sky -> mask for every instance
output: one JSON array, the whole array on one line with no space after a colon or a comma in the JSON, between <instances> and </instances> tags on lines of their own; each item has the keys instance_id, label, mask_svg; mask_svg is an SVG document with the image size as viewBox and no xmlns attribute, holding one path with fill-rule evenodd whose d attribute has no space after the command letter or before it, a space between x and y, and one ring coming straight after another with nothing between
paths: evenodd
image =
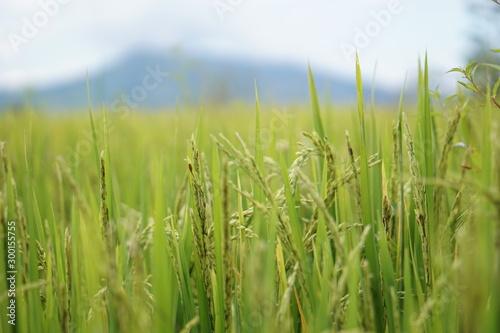
<instances>
[{"instance_id":1,"label":"sky","mask_svg":"<svg viewBox=\"0 0 500 333\"><path fill-rule=\"evenodd\" d=\"M365 80L371 80L374 74L377 82L390 87L401 87L406 77L414 76L419 60L427 53L434 82L445 85L455 80L454 76L445 72L451 68L465 65L470 46L469 36L475 20L468 15L467 3L487 0L367 0L347 1L325 0L140 0L0 0L0 89L14 89L29 86L42 86L85 76L87 69L91 75L110 65L137 49L149 48L161 51L179 49L184 52L287 62L306 67L309 62L314 69L327 71L333 75L354 77L354 51L358 51Z\"/></svg>"}]
</instances>

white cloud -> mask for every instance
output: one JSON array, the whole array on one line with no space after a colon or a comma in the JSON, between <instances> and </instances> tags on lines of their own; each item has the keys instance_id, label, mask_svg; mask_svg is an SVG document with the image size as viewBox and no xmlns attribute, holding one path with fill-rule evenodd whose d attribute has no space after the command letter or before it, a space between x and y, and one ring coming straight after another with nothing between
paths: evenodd
<instances>
[{"instance_id":1,"label":"white cloud","mask_svg":"<svg viewBox=\"0 0 500 333\"><path fill-rule=\"evenodd\" d=\"M353 65L346 60L339 45L343 42L352 44L357 28L363 29L367 23L374 19L371 12L386 9L391 0L334 1L322 0L305 1L301 0L244 0L220 20L211 0L150 0L138 1L101 0L69 1L38 35L20 48L17 54L10 52L6 32L20 30L23 17L31 15L39 8L38 1L20 1L8 0L0 9L0 19L6 18L0 31L0 87L18 86L28 82L46 82L53 78L61 79L84 72L86 68L95 69L139 45L148 45L161 49L167 49L175 45L191 50L247 57L267 58L298 63L304 67L308 59L315 68L324 68L342 75L353 75ZM431 61L436 67L445 69L459 64L464 47L465 13L463 1L444 0L438 3L428 0L401 0L402 13L391 18L391 22L372 39L369 46L358 50L368 77L378 61L378 81L395 85L400 83L409 69L415 68L418 57L429 51Z\"/></svg>"}]
</instances>

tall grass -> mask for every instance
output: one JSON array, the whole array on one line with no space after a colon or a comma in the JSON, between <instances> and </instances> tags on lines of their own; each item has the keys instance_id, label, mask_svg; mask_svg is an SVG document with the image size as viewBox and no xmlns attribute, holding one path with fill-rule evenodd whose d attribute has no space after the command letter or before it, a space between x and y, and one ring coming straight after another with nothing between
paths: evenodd
<instances>
[{"instance_id":1,"label":"tall grass","mask_svg":"<svg viewBox=\"0 0 500 333\"><path fill-rule=\"evenodd\" d=\"M484 96L484 105L475 106L462 95L441 103L431 100L426 59L420 71L417 113L405 104L403 94L398 109L366 113L360 64L356 62L357 118L340 111L321 112L311 70L309 74L312 112L304 108L288 114L261 109L256 88L256 110L187 112L167 114L132 114L125 120L106 113L59 117L32 113L0 114L0 210L0 239L7 244L7 222L17 222L17 307L15 328L1 315L1 332L332 332L349 331L386 332L499 332L500 282L500 146L497 142L499 115L490 92ZM0 308L3 314L9 302L5 275L7 245L0 248Z\"/></svg>"}]
</instances>

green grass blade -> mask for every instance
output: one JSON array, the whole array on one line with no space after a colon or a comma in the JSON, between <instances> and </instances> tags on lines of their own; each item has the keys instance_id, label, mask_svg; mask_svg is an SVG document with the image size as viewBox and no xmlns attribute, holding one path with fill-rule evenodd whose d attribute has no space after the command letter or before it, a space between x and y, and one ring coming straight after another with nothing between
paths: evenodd
<instances>
[{"instance_id":1,"label":"green grass blade","mask_svg":"<svg viewBox=\"0 0 500 333\"><path fill-rule=\"evenodd\" d=\"M369 263L371 272L374 277L372 283L372 289L375 312L375 326L378 332L384 332L383 313L383 302L381 290L381 285L379 277L380 273L378 254L375 241L376 226L371 197L372 195L371 183L369 174L368 159L366 147L365 121L364 110L363 87L361 70L358 56L356 58L356 87L361 140L360 153L361 151L360 168L361 198L361 204L363 208L363 223L365 226L370 225L372 228L367 238L365 253Z\"/></svg>"},{"instance_id":2,"label":"green grass blade","mask_svg":"<svg viewBox=\"0 0 500 333\"><path fill-rule=\"evenodd\" d=\"M91 100L90 96L89 79L88 73L87 71L86 80L87 95L88 103L88 112L91 130L93 147L93 151L96 165L96 169L97 173L99 173L100 167L99 148L98 148L96 131L95 129L95 125L92 113Z\"/></svg>"},{"instance_id":3,"label":"green grass blade","mask_svg":"<svg viewBox=\"0 0 500 333\"><path fill-rule=\"evenodd\" d=\"M313 116L314 126L315 131L317 132L322 140L325 136L325 133L322 122L319 102L315 83L312 71L309 65L308 70L309 86L311 98Z\"/></svg>"}]
</instances>

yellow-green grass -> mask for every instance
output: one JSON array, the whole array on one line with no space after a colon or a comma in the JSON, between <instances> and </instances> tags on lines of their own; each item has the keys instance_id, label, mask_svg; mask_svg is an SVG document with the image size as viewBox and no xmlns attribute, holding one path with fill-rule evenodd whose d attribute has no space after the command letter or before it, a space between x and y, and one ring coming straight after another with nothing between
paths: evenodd
<instances>
[{"instance_id":1,"label":"yellow-green grass","mask_svg":"<svg viewBox=\"0 0 500 333\"><path fill-rule=\"evenodd\" d=\"M160 113L98 111L69 114L43 114L33 111L0 114L0 194L0 277L0 332L341 332L496 332L500 330L500 271L500 146L497 142L499 111L487 95L483 106L471 105L464 94L443 104L431 99L425 63L420 76L418 105L407 105L402 101L396 109L372 109L363 99L361 71L357 67L358 102L352 107L320 107L310 74L312 105L280 108L239 104L217 109L176 110ZM17 252L16 327L8 324L7 246L9 221L16 221Z\"/></svg>"}]
</instances>

